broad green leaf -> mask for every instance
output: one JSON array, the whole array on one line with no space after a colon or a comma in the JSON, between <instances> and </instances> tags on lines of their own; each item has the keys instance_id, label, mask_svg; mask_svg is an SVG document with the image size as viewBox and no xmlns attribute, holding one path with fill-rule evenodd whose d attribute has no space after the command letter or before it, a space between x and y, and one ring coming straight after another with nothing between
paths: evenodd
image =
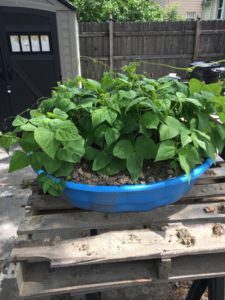
<instances>
[{"instance_id":1,"label":"broad green leaf","mask_svg":"<svg viewBox=\"0 0 225 300\"><path fill-rule=\"evenodd\" d=\"M20 129L24 131L33 132L37 127L31 124L31 123L27 123L23 125L21 125Z\"/></svg>"},{"instance_id":2,"label":"broad green leaf","mask_svg":"<svg viewBox=\"0 0 225 300\"><path fill-rule=\"evenodd\" d=\"M94 132L94 136L98 139L100 139L105 138L105 134L111 127L109 125L105 124L102 124L100 125L96 128Z\"/></svg>"},{"instance_id":3,"label":"broad green leaf","mask_svg":"<svg viewBox=\"0 0 225 300\"><path fill-rule=\"evenodd\" d=\"M213 145L218 151L220 153L222 152L225 145L225 143L224 139L221 138L216 127L212 130L211 135L211 139L210 141Z\"/></svg>"},{"instance_id":4,"label":"broad green leaf","mask_svg":"<svg viewBox=\"0 0 225 300\"><path fill-rule=\"evenodd\" d=\"M159 131L160 133L160 141L162 141L166 140L171 139L179 135L179 128L175 127L169 127L168 125L162 124L160 127Z\"/></svg>"},{"instance_id":5,"label":"broad green leaf","mask_svg":"<svg viewBox=\"0 0 225 300\"><path fill-rule=\"evenodd\" d=\"M194 78L192 78L189 82L189 87L192 94L197 93L199 93L201 91L204 84L200 81Z\"/></svg>"},{"instance_id":6,"label":"broad green leaf","mask_svg":"<svg viewBox=\"0 0 225 300\"><path fill-rule=\"evenodd\" d=\"M187 133L183 132L181 132L181 136L179 137L181 137L181 141L182 147L184 147L190 143L192 143L192 139L191 138Z\"/></svg>"},{"instance_id":7,"label":"broad green leaf","mask_svg":"<svg viewBox=\"0 0 225 300\"><path fill-rule=\"evenodd\" d=\"M19 114L14 120L12 123L12 126L16 127L26 124L28 121L28 119L21 116Z\"/></svg>"},{"instance_id":8,"label":"broad green leaf","mask_svg":"<svg viewBox=\"0 0 225 300\"><path fill-rule=\"evenodd\" d=\"M80 156L72 151L71 149L63 148L61 149L59 149L57 153L57 158L62 161L74 163L80 162Z\"/></svg>"},{"instance_id":9,"label":"broad green leaf","mask_svg":"<svg viewBox=\"0 0 225 300\"><path fill-rule=\"evenodd\" d=\"M109 109L108 108L106 115L106 119L108 123L112 126L117 117L117 113Z\"/></svg>"},{"instance_id":10,"label":"broad green leaf","mask_svg":"<svg viewBox=\"0 0 225 300\"><path fill-rule=\"evenodd\" d=\"M157 146L152 139L148 138L144 136L141 136L137 138L135 144L135 150L138 155L144 159L155 159L157 151Z\"/></svg>"},{"instance_id":11,"label":"broad green leaf","mask_svg":"<svg viewBox=\"0 0 225 300\"><path fill-rule=\"evenodd\" d=\"M220 96L222 89L222 85L218 83L212 83L207 85L214 94L214 95L219 96Z\"/></svg>"},{"instance_id":12,"label":"broad green leaf","mask_svg":"<svg viewBox=\"0 0 225 300\"><path fill-rule=\"evenodd\" d=\"M132 112L128 113L125 117L124 115L124 125L122 129L122 134L129 134L138 130L139 126L137 119L137 115Z\"/></svg>"},{"instance_id":13,"label":"broad green leaf","mask_svg":"<svg viewBox=\"0 0 225 300\"><path fill-rule=\"evenodd\" d=\"M49 129L40 127L41 128L37 128L34 132L34 136L35 140L46 154L53 159L54 159L55 155L58 150L59 146L59 142L55 139L55 134L50 130Z\"/></svg>"},{"instance_id":14,"label":"broad green leaf","mask_svg":"<svg viewBox=\"0 0 225 300\"><path fill-rule=\"evenodd\" d=\"M165 120L165 123L170 127L175 129L176 127L179 131L181 129L181 125L180 121L173 117L169 116L167 116Z\"/></svg>"},{"instance_id":15,"label":"broad green leaf","mask_svg":"<svg viewBox=\"0 0 225 300\"><path fill-rule=\"evenodd\" d=\"M203 112L199 112L198 115L198 128L201 132L201 130L205 130L208 127L209 123L209 117L207 113Z\"/></svg>"},{"instance_id":16,"label":"broad green leaf","mask_svg":"<svg viewBox=\"0 0 225 300\"><path fill-rule=\"evenodd\" d=\"M143 158L141 157L136 153L131 153L127 158L127 168L132 178L132 179L136 180L141 176L143 165Z\"/></svg>"},{"instance_id":17,"label":"broad green leaf","mask_svg":"<svg viewBox=\"0 0 225 300\"><path fill-rule=\"evenodd\" d=\"M216 150L213 144L209 142L206 142L206 152L208 157L210 157L215 163L216 155Z\"/></svg>"},{"instance_id":18,"label":"broad green leaf","mask_svg":"<svg viewBox=\"0 0 225 300\"><path fill-rule=\"evenodd\" d=\"M79 108L92 108L94 103L97 101L95 100L97 99L93 98L89 97L91 98L86 98L79 101L78 106L79 104Z\"/></svg>"},{"instance_id":19,"label":"broad green leaf","mask_svg":"<svg viewBox=\"0 0 225 300\"><path fill-rule=\"evenodd\" d=\"M194 133L192 133L191 137L193 142L195 146L196 147L198 148L199 147L206 151L206 145L204 141L200 140L196 134Z\"/></svg>"},{"instance_id":20,"label":"broad green leaf","mask_svg":"<svg viewBox=\"0 0 225 300\"><path fill-rule=\"evenodd\" d=\"M201 164L201 157L198 150L192 145L188 144L190 145L188 145L182 149L179 150L178 154L185 157L185 160L189 167L189 173L196 165ZM184 168L183 169L186 171Z\"/></svg>"},{"instance_id":21,"label":"broad green leaf","mask_svg":"<svg viewBox=\"0 0 225 300\"><path fill-rule=\"evenodd\" d=\"M57 141L74 141L80 138L79 137L79 136L77 128L75 126L71 126L71 127L60 128L56 130L55 137Z\"/></svg>"},{"instance_id":22,"label":"broad green leaf","mask_svg":"<svg viewBox=\"0 0 225 300\"><path fill-rule=\"evenodd\" d=\"M181 150L179 154L179 162L181 167L185 172L187 176L189 182L190 180L190 173L191 169L189 164L187 160L187 158L186 151L181 152L183 151Z\"/></svg>"},{"instance_id":23,"label":"broad green leaf","mask_svg":"<svg viewBox=\"0 0 225 300\"><path fill-rule=\"evenodd\" d=\"M197 129L197 119L193 118L190 120L190 129L194 129L192 130Z\"/></svg>"},{"instance_id":24,"label":"broad green leaf","mask_svg":"<svg viewBox=\"0 0 225 300\"><path fill-rule=\"evenodd\" d=\"M56 100L54 99L49 98L51 99L46 99L41 102L39 106L40 111L43 112L47 112L52 111L53 107L54 108Z\"/></svg>"},{"instance_id":25,"label":"broad green leaf","mask_svg":"<svg viewBox=\"0 0 225 300\"><path fill-rule=\"evenodd\" d=\"M98 81L91 79L87 79L85 83L85 87L89 88L90 89L96 90L96 91L100 89L101 89L101 85Z\"/></svg>"},{"instance_id":26,"label":"broad green leaf","mask_svg":"<svg viewBox=\"0 0 225 300\"><path fill-rule=\"evenodd\" d=\"M155 161L158 161L171 159L175 156L176 152L176 147L174 142L172 141L164 141L160 143L159 146L156 157Z\"/></svg>"},{"instance_id":27,"label":"broad green leaf","mask_svg":"<svg viewBox=\"0 0 225 300\"><path fill-rule=\"evenodd\" d=\"M99 176L100 175L104 175L111 176L116 174L121 171L126 169L126 162L125 160L121 160L116 158L113 158L111 162L104 168L98 171Z\"/></svg>"},{"instance_id":28,"label":"broad green leaf","mask_svg":"<svg viewBox=\"0 0 225 300\"><path fill-rule=\"evenodd\" d=\"M69 177L72 173L74 170L74 164L73 164L66 162L61 162L61 165L54 174L55 176L60 177Z\"/></svg>"},{"instance_id":29,"label":"broad green leaf","mask_svg":"<svg viewBox=\"0 0 225 300\"><path fill-rule=\"evenodd\" d=\"M60 180L60 182L55 182L55 180L46 176L44 180L42 182L43 191L44 193L48 193L54 196L58 196L63 193L65 186L65 184L63 180Z\"/></svg>"},{"instance_id":30,"label":"broad green leaf","mask_svg":"<svg viewBox=\"0 0 225 300\"><path fill-rule=\"evenodd\" d=\"M196 134L197 132L197 135L201 136L200 137L210 141L210 136L205 133L202 131L200 131L195 129L193 130Z\"/></svg>"},{"instance_id":31,"label":"broad green leaf","mask_svg":"<svg viewBox=\"0 0 225 300\"><path fill-rule=\"evenodd\" d=\"M94 160L93 165L92 167L93 171L97 171L102 169L106 167L111 162L113 157L111 157L113 156L104 151L102 151L98 153Z\"/></svg>"},{"instance_id":32,"label":"broad green leaf","mask_svg":"<svg viewBox=\"0 0 225 300\"><path fill-rule=\"evenodd\" d=\"M62 194L65 188L65 183L61 178L60 182L56 183L56 182L48 189L48 193L51 195L56 196L58 196Z\"/></svg>"},{"instance_id":33,"label":"broad green leaf","mask_svg":"<svg viewBox=\"0 0 225 300\"><path fill-rule=\"evenodd\" d=\"M142 102L144 102L142 101L149 99L146 97L140 97L136 98L129 103L126 107L125 112L129 111L130 109L131 108L136 105Z\"/></svg>"},{"instance_id":34,"label":"broad green leaf","mask_svg":"<svg viewBox=\"0 0 225 300\"><path fill-rule=\"evenodd\" d=\"M216 129L222 140L223 139L224 141L225 137L225 125L217 125Z\"/></svg>"},{"instance_id":35,"label":"broad green leaf","mask_svg":"<svg viewBox=\"0 0 225 300\"><path fill-rule=\"evenodd\" d=\"M202 107L202 104L200 103L201 102L196 99L192 98L185 98L185 102L188 102L194 104L195 106Z\"/></svg>"},{"instance_id":36,"label":"broad green leaf","mask_svg":"<svg viewBox=\"0 0 225 300\"><path fill-rule=\"evenodd\" d=\"M30 159L28 155L24 152L17 150L13 153L13 155L10 161L9 172L13 172L17 170L23 169L24 168L30 164Z\"/></svg>"},{"instance_id":37,"label":"broad green leaf","mask_svg":"<svg viewBox=\"0 0 225 300\"><path fill-rule=\"evenodd\" d=\"M119 91L120 98L122 99L124 98L132 100L132 99L136 98L138 94L134 91L133 90L129 91Z\"/></svg>"},{"instance_id":38,"label":"broad green leaf","mask_svg":"<svg viewBox=\"0 0 225 300\"><path fill-rule=\"evenodd\" d=\"M64 99L59 99L56 104L57 108L58 108L63 111L67 113L68 112L71 110L77 109L76 108L76 104L71 101L70 99L62 98Z\"/></svg>"},{"instance_id":39,"label":"broad green leaf","mask_svg":"<svg viewBox=\"0 0 225 300\"><path fill-rule=\"evenodd\" d=\"M31 164L32 168L36 171L42 169L43 167L43 158L45 155L45 153L38 151L37 152L33 152L30 156Z\"/></svg>"},{"instance_id":40,"label":"broad green leaf","mask_svg":"<svg viewBox=\"0 0 225 300\"><path fill-rule=\"evenodd\" d=\"M102 107L98 109L97 108L94 112L93 110L92 117L92 123L93 127L95 127L100 124L107 120L107 112L108 108L106 107Z\"/></svg>"},{"instance_id":41,"label":"broad green leaf","mask_svg":"<svg viewBox=\"0 0 225 300\"><path fill-rule=\"evenodd\" d=\"M148 129L157 129L157 128L159 124L159 117L155 112L149 111L147 112L143 115L143 116L141 121L144 126Z\"/></svg>"},{"instance_id":42,"label":"broad green leaf","mask_svg":"<svg viewBox=\"0 0 225 300\"><path fill-rule=\"evenodd\" d=\"M66 120L68 118L68 114L62 110L58 108L54 108L53 113L55 116L56 114L56 117L62 120Z\"/></svg>"},{"instance_id":43,"label":"broad green leaf","mask_svg":"<svg viewBox=\"0 0 225 300\"><path fill-rule=\"evenodd\" d=\"M83 138L80 137L80 138L74 141L67 141L63 142L64 148L71 151L72 152L80 157L82 157L84 155L85 151L84 142Z\"/></svg>"},{"instance_id":44,"label":"broad green leaf","mask_svg":"<svg viewBox=\"0 0 225 300\"><path fill-rule=\"evenodd\" d=\"M105 138L107 145L111 145L114 142L119 139L120 135L120 133L117 129L113 128L109 128L105 133Z\"/></svg>"},{"instance_id":45,"label":"broad green leaf","mask_svg":"<svg viewBox=\"0 0 225 300\"><path fill-rule=\"evenodd\" d=\"M30 123L36 126L40 126L39 125L45 118L46 120L46 116L41 114L40 116L32 117L29 121Z\"/></svg>"},{"instance_id":46,"label":"broad green leaf","mask_svg":"<svg viewBox=\"0 0 225 300\"><path fill-rule=\"evenodd\" d=\"M88 160L94 160L98 153L98 150L95 148L90 146L86 146L85 151L84 158Z\"/></svg>"},{"instance_id":47,"label":"broad green leaf","mask_svg":"<svg viewBox=\"0 0 225 300\"><path fill-rule=\"evenodd\" d=\"M40 147L37 143L34 138L34 136L33 132L26 132L23 137L19 140L19 143L22 148L25 152L31 152L36 150L40 148Z\"/></svg>"},{"instance_id":48,"label":"broad green leaf","mask_svg":"<svg viewBox=\"0 0 225 300\"><path fill-rule=\"evenodd\" d=\"M43 153L44 155L42 156L43 164L45 169L48 174L52 174L59 168L62 163L62 162L58 160L55 158L56 159L51 159L50 157Z\"/></svg>"},{"instance_id":49,"label":"broad green leaf","mask_svg":"<svg viewBox=\"0 0 225 300\"><path fill-rule=\"evenodd\" d=\"M135 150L133 144L128 140L120 140L116 145L113 150L113 155L121 159L125 159L131 155L134 151Z\"/></svg>"},{"instance_id":50,"label":"broad green leaf","mask_svg":"<svg viewBox=\"0 0 225 300\"><path fill-rule=\"evenodd\" d=\"M8 134L4 134L0 135L0 147L1 147L6 151L8 152L11 146L17 143L18 142L18 138L17 138L15 133L11 132L6 133Z\"/></svg>"}]
</instances>

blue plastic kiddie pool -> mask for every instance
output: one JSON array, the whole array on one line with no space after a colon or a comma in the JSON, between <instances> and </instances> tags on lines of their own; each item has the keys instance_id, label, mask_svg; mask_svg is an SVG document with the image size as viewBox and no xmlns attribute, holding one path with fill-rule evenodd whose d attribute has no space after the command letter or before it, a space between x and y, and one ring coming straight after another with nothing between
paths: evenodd
<instances>
[{"instance_id":1,"label":"blue plastic kiddie pool","mask_svg":"<svg viewBox=\"0 0 225 300\"><path fill-rule=\"evenodd\" d=\"M158 207L173 203L182 198L185 193L189 192L192 186L195 182L213 163L211 159L208 159L202 164L193 169L190 175L190 181L189 183L186 175L179 176L175 178L169 179L155 183L138 185L108 186L93 186L71 182L72 181L67 181L65 185L65 189L64 193L67 199L76 207L89 210L104 212L136 212L147 211L152 209Z\"/></svg>"}]
</instances>

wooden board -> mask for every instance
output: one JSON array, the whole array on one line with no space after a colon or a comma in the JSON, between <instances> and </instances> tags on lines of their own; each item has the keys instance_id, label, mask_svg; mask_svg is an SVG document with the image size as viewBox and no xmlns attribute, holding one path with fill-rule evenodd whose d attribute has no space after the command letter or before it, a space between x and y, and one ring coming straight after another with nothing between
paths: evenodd
<instances>
[{"instance_id":1,"label":"wooden board","mask_svg":"<svg viewBox=\"0 0 225 300\"><path fill-rule=\"evenodd\" d=\"M112 231L95 236L65 241L60 241L50 245L38 246L37 242L26 247L14 248L11 255L12 260L17 261L49 261L52 267L62 267L75 265L104 263L124 261L142 260L156 258L166 258L196 254L225 252L225 236L224 231L221 236L216 235L212 232L215 224L211 223L205 224L194 224L185 226L179 225L175 225L168 227L165 231L149 230L151 229L140 230ZM183 229L188 230L189 235L195 239L194 244L189 247L183 244L181 239L177 235ZM222 223L223 228L225 228Z\"/></svg>"},{"instance_id":2,"label":"wooden board","mask_svg":"<svg viewBox=\"0 0 225 300\"><path fill-rule=\"evenodd\" d=\"M142 285L162 280L186 280L225 276L225 265L220 262L225 260L225 253L214 254L190 256L174 258L168 268L168 277L160 278L157 275L157 260L145 261L124 262L111 264L103 264L92 266L78 266L74 268L68 268L49 270L48 263L40 263L26 264L26 276L20 291L20 299L34 299L37 297L63 294L67 293L71 294L90 293L123 287Z\"/></svg>"},{"instance_id":3,"label":"wooden board","mask_svg":"<svg viewBox=\"0 0 225 300\"><path fill-rule=\"evenodd\" d=\"M131 263L107 264L93 267L87 266L72 268L54 270L50 272L47 264L27 264L26 277L23 286L20 292L20 298L25 299L29 298L33 299L36 297L62 294L69 293L92 293L101 290L118 287L126 287L136 285L147 284L151 283L153 279L156 279L155 267L153 262L149 262L146 266L146 262L135 262Z\"/></svg>"},{"instance_id":4,"label":"wooden board","mask_svg":"<svg viewBox=\"0 0 225 300\"><path fill-rule=\"evenodd\" d=\"M71 231L75 232L76 231L96 229L107 230L122 230L127 229L148 227L154 224L165 224L173 222L191 222L196 221L221 222L225 221L225 212L223 213L218 212L218 207L220 207L220 202L216 202L208 205L205 203L201 204L179 205L171 205L158 208L148 212L132 213L113 213L87 212L80 211L38 215L36 216L28 216L23 218L18 229L18 234L23 234L46 233L47 237L49 233L53 233ZM207 208L212 213L205 213Z\"/></svg>"}]
</instances>

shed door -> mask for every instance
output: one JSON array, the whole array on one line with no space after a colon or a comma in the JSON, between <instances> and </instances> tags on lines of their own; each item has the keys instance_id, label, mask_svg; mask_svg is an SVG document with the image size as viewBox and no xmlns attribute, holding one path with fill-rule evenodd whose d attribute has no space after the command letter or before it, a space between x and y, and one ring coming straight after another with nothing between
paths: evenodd
<instances>
[{"instance_id":1,"label":"shed door","mask_svg":"<svg viewBox=\"0 0 225 300\"><path fill-rule=\"evenodd\" d=\"M0 7L0 130L5 130L9 129L9 122L4 122L5 117L14 116L24 111L28 108L34 107L40 97L49 97L51 89L61 78L58 44L57 34L56 17L55 13L38 10L19 8Z\"/></svg>"}]
</instances>

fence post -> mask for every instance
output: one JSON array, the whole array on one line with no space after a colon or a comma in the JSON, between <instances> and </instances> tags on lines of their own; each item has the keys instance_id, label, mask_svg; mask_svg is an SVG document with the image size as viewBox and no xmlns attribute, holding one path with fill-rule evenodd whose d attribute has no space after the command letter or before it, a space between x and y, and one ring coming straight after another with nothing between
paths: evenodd
<instances>
[{"instance_id":1,"label":"fence post","mask_svg":"<svg viewBox=\"0 0 225 300\"><path fill-rule=\"evenodd\" d=\"M110 14L109 19L109 51L110 67L110 72L113 72L113 18L112 14Z\"/></svg>"},{"instance_id":2,"label":"fence post","mask_svg":"<svg viewBox=\"0 0 225 300\"><path fill-rule=\"evenodd\" d=\"M199 52L200 41L201 27L201 20L198 16L196 23L195 39L194 48L193 60L196 60L198 58Z\"/></svg>"}]
</instances>

